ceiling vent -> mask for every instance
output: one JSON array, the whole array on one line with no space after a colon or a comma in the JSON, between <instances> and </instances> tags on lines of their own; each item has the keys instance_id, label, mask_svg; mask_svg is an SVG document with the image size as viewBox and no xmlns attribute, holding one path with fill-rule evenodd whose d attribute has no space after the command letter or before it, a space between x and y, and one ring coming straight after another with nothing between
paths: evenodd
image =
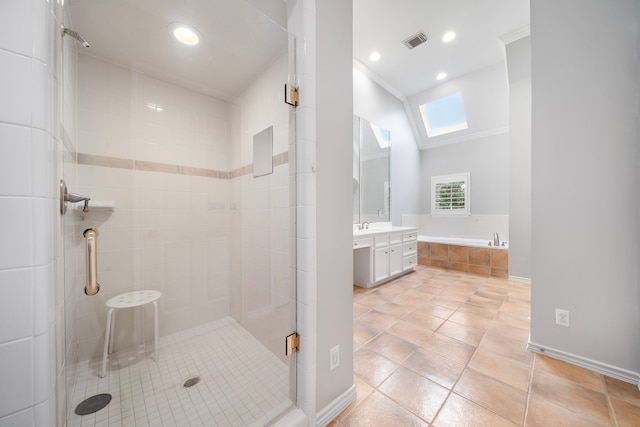
<instances>
[{"instance_id":1,"label":"ceiling vent","mask_svg":"<svg viewBox=\"0 0 640 427\"><path fill-rule=\"evenodd\" d=\"M403 43L409 50L413 49L427 41L427 37L425 33L421 31L404 40Z\"/></svg>"}]
</instances>

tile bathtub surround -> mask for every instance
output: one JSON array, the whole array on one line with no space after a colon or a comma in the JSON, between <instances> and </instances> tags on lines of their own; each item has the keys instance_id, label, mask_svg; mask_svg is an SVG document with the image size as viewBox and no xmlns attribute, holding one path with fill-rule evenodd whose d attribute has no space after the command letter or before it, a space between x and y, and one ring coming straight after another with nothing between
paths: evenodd
<instances>
[{"instance_id":1,"label":"tile bathtub surround","mask_svg":"<svg viewBox=\"0 0 640 427\"><path fill-rule=\"evenodd\" d=\"M420 265L440 268L450 270L475 274L488 277L508 278L508 250L500 249L465 246L426 242L418 242L418 264Z\"/></svg>"},{"instance_id":2,"label":"tile bathtub surround","mask_svg":"<svg viewBox=\"0 0 640 427\"><path fill-rule=\"evenodd\" d=\"M502 279L419 266L416 272L372 289L354 287L354 339L355 379L358 398L329 425L334 427L406 425L419 426L637 426L640 419L640 390L635 386L565 362L529 352L526 348L529 330L530 286Z\"/></svg>"}]
</instances>

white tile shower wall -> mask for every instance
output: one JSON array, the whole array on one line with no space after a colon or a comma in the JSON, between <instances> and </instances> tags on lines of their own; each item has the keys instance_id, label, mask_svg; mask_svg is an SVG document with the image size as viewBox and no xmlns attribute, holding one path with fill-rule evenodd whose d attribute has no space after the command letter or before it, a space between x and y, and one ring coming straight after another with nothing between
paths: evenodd
<instances>
[{"instance_id":1,"label":"white tile shower wall","mask_svg":"<svg viewBox=\"0 0 640 427\"><path fill-rule=\"evenodd\" d=\"M227 168L226 102L221 101L86 55L79 55L79 107L78 112L79 152L107 156L222 170Z\"/></svg>"},{"instance_id":2,"label":"white tile shower wall","mask_svg":"<svg viewBox=\"0 0 640 427\"><path fill-rule=\"evenodd\" d=\"M286 51L268 68L263 71L258 77L243 93L239 95L236 101L241 107L241 145L240 158L235 160L240 160L243 164L232 163L231 169L253 162L253 136L269 126L273 126L273 153L278 154L288 150L289 140L288 136L289 130L289 108L284 102L283 86L286 80L288 59Z\"/></svg>"},{"instance_id":3,"label":"white tile shower wall","mask_svg":"<svg viewBox=\"0 0 640 427\"><path fill-rule=\"evenodd\" d=\"M26 0L22 1L4 1L0 3L0 154L0 210L2 214L0 249L0 310L3 325L0 341L0 425L15 423L22 426L47 425L62 425L64 414L56 404L56 390L59 384L64 385L64 370L55 353L56 343L65 341L59 333L56 302L63 299L54 293L59 291L54 274L56 259L60 257L57 245L59 227L55 224L56 143L59 138L56 111L59 74L56 66L60 51L58 18L62 9L59 1Z\"/></svg>"},{"instance_id":4,"label":"white tile shower wall","mask_svg":"<svg viewBox=\"0 0 640 427\"><path fill-rule=\"evenodd\" d=\"M402 216L402 226L419 227L419 235L445 237L460 237L484 239L489 240L493 238L493 233L498 232L501 241L509 241L509 215L480 215L458 216L433 216L429 214L408 214Z\"/></svg>"},{"instance_id":5,"label":"white tile shower wall","mask_svg":"<svg viewBox=\"0 0 640 427\"><path fill-rule=\"evenodd\" d=\"M0 194L7 196L17 196L30 194L32 185L32 151L31 130L27 127L0 123L0 153L0 158L5 159L11 159L13 160L0 169Z\"/></svg>"},{"instance_id":6,"label":"white tile shower wall","mask_svg":"<svg viewBox=\"0 0 640 427\"><path fill-rule=\"evenodd\" d=\"M317 268L315 256L316 240L316 190L315 169L316 153L315 149L316 139L316 40L315 36L316 26L315 0L296 0L289 3L289 30L296 36L296 76L301 95L300 104L295 111L297 157L296 168L296 183L295 187L297 212L296 248L297 270L297 303L298 331L304 344L297 358L297 404L308 417L310 425L315 425L316 401L316 350L317 332L316 315L317 293ZM301 259L307 261L301 265Z\"/></svg>"},{"instance_id":7,"label":"white tile shower wall","mask_svg":"<svg viewBox=\"0 0 640 427\"><path fill-rule=\"evenodd\" d=\"M106 316L105 302L108 298L133 289L157 289L163 293L160 303L161 336L229 315L229 243L228 180L150 171L82 165L78 167L78 184L74 191L97 200L114 200L117 208L112 212L94 210L86 214L74 212L77 221L76 244L82 245L81 231L91 226L99 230L99 280L102 290L96 297L81 296L78 305L78 353L81 360L101 354ZM228 170L226 103L82 54L79 58L78 133L78 153L221 170ZM118 314L118 323L130 332L116 335L116 348L124 348L153 337L151 309L125 310ZM84 269L81 250L75 263Z\"/></svg>"},{"instance_id":8,"label":"white tile shower wall","mask_svg":"<svg viewBox=\"0 0 640 427\"><path fill-rule=\"evenodd\" d=\"M243 213L244 281L246 318L251 318L261 313L271 311L289 302L289 239L289 225L288 172L287 167L276 167L273 174L257 178L247 174L242 178L243 186Z\"/></svg>"},{"instance_id":9,"label":"white tile shower wall","mask_svg":"<svg viewBox=\"0 0 640 427\"><path fill-rule=\"evenodd\" d=\"M77 236L87 227L96 227L100 231L99 244L99 279L103 290L95 297L81 297L79 311L80 359L100 354L106 313L104 304L108 298L133 289L156 289L164 293L160 303L161 334L168 334L228 315L229 282L228 273L228 228L229 216L226 211L214 207L226 205L226 185L219 180L191 176L78 165L78 182L92 184L88 187L80 186L82 192L107 200L116 200L116 210L112 212L91 211L86 214L74 212L79 218ZM150 311L146 310L144 314L124 311L118 315L118 322L131 329L135 318L141 328L133 328L133 335L122 334L117 337L116 346L123 348L152 336Z\"/></svg>"}]
</instances>

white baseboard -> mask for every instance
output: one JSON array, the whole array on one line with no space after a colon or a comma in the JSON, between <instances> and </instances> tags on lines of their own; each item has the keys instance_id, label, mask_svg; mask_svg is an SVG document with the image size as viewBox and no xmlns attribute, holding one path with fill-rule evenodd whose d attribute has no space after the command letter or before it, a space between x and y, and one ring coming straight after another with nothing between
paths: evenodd
<instances>
[{"instance_id":1,"label":"white baseboard","mask_svg":"<svg viewBox=\"0 0 640 427\"><path fill-rule=\"evenodd\" d=\"M316 418L316 427L324 427L332 421L346 408L353 402L355 401L357 397L355 384L339 396L317 413Z\"/></svg>"},{"instance_id":2,"label":"white baseboard","mask_svg":"<svg viewBox=\"0 0 640 427\"><path fill-rule=\"evenodd\" d=\"M512 281L527 284L531 285L531 278L522 277L516 276L509 276L509 281Z\"/></svg>"},{"instance_id":3,"label":"white baseboard","mask_svg":"<svg viewBox=\"0 0 640 427\"><path fill-rule=\"evenodd\" d=\"M599 373L608 376L636 385L640 390L640 373L631 371L590 359L579 356L559 350L539 345L528 341L527 348L533 352L546 355Z\"/></svg>"}]
</instances>

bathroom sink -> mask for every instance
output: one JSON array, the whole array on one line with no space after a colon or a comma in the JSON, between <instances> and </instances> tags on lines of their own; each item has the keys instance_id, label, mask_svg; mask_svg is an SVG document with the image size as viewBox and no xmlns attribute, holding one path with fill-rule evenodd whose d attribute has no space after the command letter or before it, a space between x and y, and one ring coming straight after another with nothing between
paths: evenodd
<instances>
[{"instance_id":1,"label":"bathroom sink","mask_svg":"<svg viewBox=\"0 0 640 427\"><path fill-rule=\"evenodd\" d=\"M357 230L353 230L353 235L360 235L367 234L371 233L372 230L366 229L361 229L363 230L358 229Z\"/></svg>"},{"instance_id":2,"label":"bathroom sink","mask_svg":"<svg viewBox=\"0 0 640 427\"><path fill-rule=\"evenodd\" d=\"M401 231L405 228L401 227L394 227L391 226L387 227L377 227L366 229L353 229L353 236L374 235L374 234L387 233L395 231Z\"/></svg>"},{"instance_id":3,"label":"bathroom sink","mask_svg":"<svg viewBox=\"0 0 640 427\"><path fill-rule=\"evenodd\" d=\"M383 229L378 228L379 229L361 229L363 230L358 229L353 231L353 236L369 235L386 231Z\"/></svg>"}]
</instances>

